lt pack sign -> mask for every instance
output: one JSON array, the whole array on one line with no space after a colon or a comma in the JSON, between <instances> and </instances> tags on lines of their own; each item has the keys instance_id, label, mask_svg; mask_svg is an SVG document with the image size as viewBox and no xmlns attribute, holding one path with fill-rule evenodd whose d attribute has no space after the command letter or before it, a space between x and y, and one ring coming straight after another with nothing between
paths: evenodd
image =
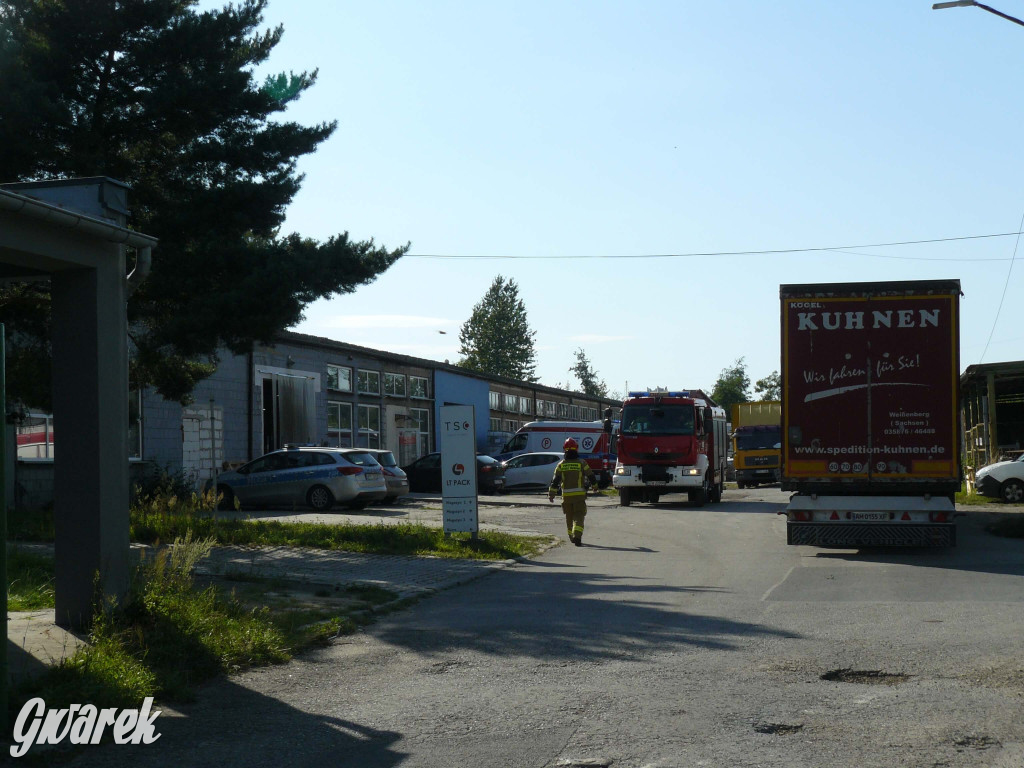
<instances>
[{"instance_id":1,"label":"lt pack sign","mask_svg":"<svg viewBox=\"0 0 1024 768\"><path fill-rule=\"evenodd\" d=\"M440 407L441 471L443 509L443 524L445 532L459 531L477 533L478 529L475 411L472 405L450 405Z\"/></svg>"}]
</instances>

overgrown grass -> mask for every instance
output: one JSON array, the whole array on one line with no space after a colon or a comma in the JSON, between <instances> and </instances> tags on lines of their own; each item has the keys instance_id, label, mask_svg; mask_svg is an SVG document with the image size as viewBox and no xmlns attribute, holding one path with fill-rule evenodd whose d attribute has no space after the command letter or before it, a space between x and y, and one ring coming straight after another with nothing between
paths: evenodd
<instances>
[{"instance_id":1,"label":"overgrown grass","mask_svg":"<svg viewBox=\"0 0 1024 768\"><path fill-rule=\"evenodd\" d=\"M411 523L364 525L332 525L245 519L220 519L215 514L216 500L210 494L194 495L184 501L174 496L156 496L135 505L131 511L131 539L136 542L151 544L171 540L190 532L198 538L210 538L220 545L257 546L294 546L379 554L498 560L538 554L551 539L547 536L529 537L490 531L480 534L475 541L468 533L445 536L441 528Z\"/></svg>"},{"instance_id":2,"label":"overgrown grass","mask_svg":"<svg viewBox=\"0 0 1024 768\"><path fill-rule=\"evenodd\" d=\"M8 611L30 611L54 607L54 558L13 548L8 551L7 560L8 594Z\"/></svg>"},{"instance_id":3,"label":"overgrown grass","mask_svg":"<svg viewBox=\"0 0 1024 768\"><path fill-rule=\"evenodd\" d=\"M963 505L986 505L990 503L999 503L1000 500L992 497L988 497L978 494L976 490L967 491L966 483L961 488L960 492L956 493L955 500L956 504Z\"/></svg>"},{"instance_id":4,"label":"overgrown grass","mask_svg":"<svg viewBox=\"0 0 1024 768\"><path fill-rule=\"evenodd\" d=\"M445 536L441 528L412 523L365 525L280 522L267 520L217 518L217 499L211 494L191 494L185 497L159 490L149 495L140 495L130 509L130 537L133 542L156 545L190 534L197 539L212 539L216 545L261 546L297 546L364 553L472 559L499 560L536 555L550 542L550 537L532 537L489 531L480 533L475 541L468 533ZM11 540L54 541L52 514L21 512L10 519Z\"/></svg>"},{"instance_id":5,"label":"overgrown grass","mask_svg":"<svg viewBox=\"0 0 1024 768\"><path fill-rule=\"evenodd\" d=\"M125 604L98 606L88 644L39 676L19 683L10 696L9 711L11 722L26 700L40 695L51 708L86 702L102 707L138 707L147 695L166 701L188 701L198 685L220 674L287 661L294 653L351 631L371 620L373 608L385 604L397 605L395 593L370 585L353 585L347 588L289 591L286 584L246 583L230 589L216 584L195 585L193 567L208 553L214 542L185 536L154 555L136 569ZM52 558L37 556L17 559L38 571L53 572Z\"/></svg>"},{"instance_id":6,"label":"overgrown grass","mask_svg":"<svg viewBox=\"0 0 1024 768\"><path fill-rule=\"evenodd\" d=\"M214 588L195 589L191 572L196 562L208 553L214 542L184 537L136 569L125 605L98 605L87 645L40 676L24 681L11 693L10 710L12 717L27 699L41 695L51 708L86 702L102 707L135 707L148 695L173 700L188 699L196 685L227 670L284 661L290 658L285 636L263 612L248 609L236 600L223 599Z\"/></svg>"},{"instance_id":7,"label":"overgrown grass","mask_svg":"<svg viewBox=\"0 0 1024 768\"><path fill-rule=\"evenodd\" d=\"M487 531L474 540L467 534L444 535L442 529L416 524L380 525L330 525L217 519L213 496L192 495L184 499L160 490L135 502L130 510L131 540L156 545L174 541L171 547L160 547L136 569L123 605L98 605L88 644L41 675L19 684L8 699L11 722L26 700L41 695L51 708L86 702L102 707L138 707L147 695L166 701L189 700L198 684L227 672L286 661L296 652L368 623L382 604L391 609L403 605L394 593L366 584L339 589L306 587L306 593L284 583L195 584L192 569L215 545L300 546L381 554L422 555L457 558L500 559L531 555L543 549L551 537L524 537ZM53 607L53 558L14 550L9 558L11 610ZM19 515L12 519L12 539L53 540L52 515Z\"/></svg>"}]
</instances>

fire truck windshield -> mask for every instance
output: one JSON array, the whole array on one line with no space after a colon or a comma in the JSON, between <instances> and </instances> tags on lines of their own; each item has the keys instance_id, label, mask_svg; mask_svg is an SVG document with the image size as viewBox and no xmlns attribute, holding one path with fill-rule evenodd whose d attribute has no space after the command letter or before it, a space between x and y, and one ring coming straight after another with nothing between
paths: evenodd
<instances>
[{"instance_id":1,"label":"fire truck windshield","mask_svg":"<svg viewBox=\"0 0 1024 768\"><path fill-rule=\"evenodd\" d=\"M623 408L621 419L621 433L625 435L694 435L694 407L690 405L661 405L628 405Z\"/></svg>"}]
</instances>

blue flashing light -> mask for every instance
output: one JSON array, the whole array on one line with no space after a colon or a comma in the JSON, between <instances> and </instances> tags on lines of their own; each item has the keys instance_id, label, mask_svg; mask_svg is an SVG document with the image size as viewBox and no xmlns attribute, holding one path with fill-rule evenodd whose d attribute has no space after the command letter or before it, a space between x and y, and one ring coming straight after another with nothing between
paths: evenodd
<instances>
[{"instance_id":1,"label":"blue flashing light","mask_svg":"<svg viewBox=\"0 0 1024 768\"><path fill-rule=\"evenodd\" d=\"M630 391L627 397L680 397L687 398L691 397L691 391Z\"/></svg>"}]
</instances>

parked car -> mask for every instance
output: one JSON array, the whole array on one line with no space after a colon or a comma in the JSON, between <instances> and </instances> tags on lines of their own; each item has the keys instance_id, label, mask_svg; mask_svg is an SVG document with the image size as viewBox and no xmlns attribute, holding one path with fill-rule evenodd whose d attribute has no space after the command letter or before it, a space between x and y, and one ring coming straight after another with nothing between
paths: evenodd
<instances>
[{"instance_id":1,"label":"parked car","mask_svg":"<svg viewBox=\"0 0 1024 768\"><path fill-rule=\"evenodd\" d=\"M421 457L409 465L402 468L408 477L410 490L414 492L441 492L441 453L435 452ZM478 494L495 494L504 488L504 475L501 463L488 455L478 454L476 458L477 470Z\"/></svg>"},{"instance_id":2,"label":"parked car","mask_svg":"<svg viewBox=\"0 0 1024 768\"><path fill-rule=\"evenodd\" d=\"M539 489L547 488L551 482L555 466L563 457L563 453L553 452L533 452L521 454L503 462L505 490L534 488Z\"/></svg>"},{"instance_id":3,"label":"parked car","mask_svg":"<svg viewBox=\"0 0 1024 768\"><path fill-rule=\"evenodd\" d=\"M975 477L975 485L981 495L1000 498L1007 503L1024 503L1024 453L1013 460L998 462L984 467L978 470Z\"/></svg>"},{"instance_id":4,"label":"parked car","mask_svg":"<svg viewBox=\"0 0 1024 768\"><path fill-rule=\"evenodd\" d=\"M367 449L367 452L374 456L382 468L387 487L387 495L383 501L390 502L409 493L410 489L408 478L406 474L399 466L392 451L375 449Z\"/></svg>"},{"instance_id":5,"label":"parked car","mask_svg":"<svg viewBox=\"0 0 1024 768\"><path fill-rule=\"evenodd\" d=\"M370 502L384 498L388 492L382 468L371 453L364 449L332 448L286 448L269 453L244 465L236 470L222 473L217 478L217 492L223 495L221 508L233 509L236 498L240 505L307 505L318 511L325 511L335 504L344 504L351 509L361 509Z\"/></svg>"}]
</instances>

